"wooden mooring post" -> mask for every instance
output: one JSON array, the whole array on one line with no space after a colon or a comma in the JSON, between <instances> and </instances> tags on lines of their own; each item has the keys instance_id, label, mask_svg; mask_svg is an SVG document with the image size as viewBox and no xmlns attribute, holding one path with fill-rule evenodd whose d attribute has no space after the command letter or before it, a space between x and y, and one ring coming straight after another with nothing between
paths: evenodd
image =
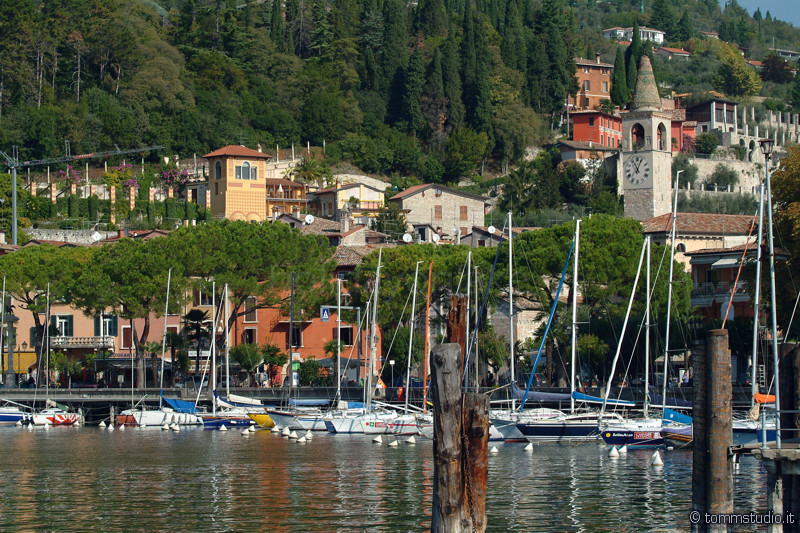
<instances>
[{"instance_id":1,"label":"wooden mooring post","mask_svg":"<svg viewBox=\"0 0 800 533\"><path fill-rule=\"evenodd\" d=\"M727 330L713 330L708 332L704 351L701 345L693 345L692 357L693 361L693 441L692 514L692 528L692 532L728 532L728 524L723 521L705 519L711 515L716 517L733 514L732 460L729 451L733 441L732 432L732 401L731 364Z\"/></svg>"},{"instance_id":2,"label":"wooden mooring post","mask_svg":"<svg viewBox=\"0 0 800 533\"><path fill-rule=\"evenodd\" d=\"M433 444L434 462L434 474L431 531L436 532L483 532L486 528L485 498L488 467L489 399L486 395L474 393L463 393L461 387L462 370L461 349L460 344L450 343L433 347L431 359L434 409L433 414L434 436Z\"/></svg>"}]
</instances>

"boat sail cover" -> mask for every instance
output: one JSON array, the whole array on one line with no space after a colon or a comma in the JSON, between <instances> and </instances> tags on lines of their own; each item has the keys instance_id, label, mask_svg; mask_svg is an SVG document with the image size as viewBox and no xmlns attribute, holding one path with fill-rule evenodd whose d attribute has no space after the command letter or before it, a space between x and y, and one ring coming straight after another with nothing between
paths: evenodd
<instances>
[{"instance_id":1,"label":"boat sail cover","mask_svg":"<svg viewBox=\"0 0 800 533\"><path fill-rule=\"evenodd\" d=\"M192 402L183 400L168 398L162 396L163 400L173 409L177 412L182 413L196 414L197 410L195 404Z\"/></svg>"},{"instance_id":2,"label":"boat sail cover","mask_svg":"<svg viewBox=\"0 0 800 533\"><path fill-rule=\"evenodd\" d=\"M572 397L576 400L588 403L604 404L604 399L600 397L591 396L576 391L572 393ZM634 406L636 402L617 399L613 399L609 398L605 403L611 405L630 406Z\"/></svg>"},{"instance_id":3,"label":"boat sail cover","mask_svg":"<svg viewBox=\"0 0 800 533\"><path fill-rule=\"evenodd\" d=\"M558 393L534 391L530 391L528 394L528 400L536 402L549 402L568 401L571 396L567 393ZM525 391L517 386L517 384L512 382L511 385L511 390L512 398L519 400L522 400L525 396Z\"/></svg>"},{"instance_id":4,"label":"boat sail cover","mask_svg":"<svg viewBox=\"0 0 800 533\"><path fill-rule=\"evenodd\" d=\"M671 397L667 397L665 403L663 400L664 396L654 393L650 393L651 405L661 406L662 404L669 407L686 408L692 408L692 402L687 400Z\"/></svg>"},{"instance_id":5,"label":"boat sail cover","mask_svg":"<svg viewBox=\"0 0 800 533\"><path fill-rule=\"evenodd\" d=\"M262 408L263 406L262 401L251 398L231 394L226 398L219 395L217 391L214 391L215 400L218 407L229 408L239 407L248 408Z\"/></svg>"},{"instance_id":6,"label":"boat sail cover","mask_svg":"<svg viewBox=\"0 0 800 533\"><path fill-rule=\"evenodd\" d=\"M664 408L663 419L664 421L681 423L682 424L692 424L692 417L678 412L668 408Z\"/></svg>"}]
</instances>

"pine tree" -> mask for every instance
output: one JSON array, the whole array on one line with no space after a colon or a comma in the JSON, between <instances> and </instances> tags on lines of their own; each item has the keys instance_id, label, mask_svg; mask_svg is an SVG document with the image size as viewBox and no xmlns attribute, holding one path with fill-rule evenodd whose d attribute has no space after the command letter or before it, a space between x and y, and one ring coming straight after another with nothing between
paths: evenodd
<instances>
[{"instance_id":1,"label":"pine tree","mask_svg":"<svg viewBox=\"0 0 800 533\"><path fill-rule=\"evenodd\" d=\"M272 0L271 17L270 37L280 51L286 51L285 30L282 11L281 8L281 0Z\"/></svg>"},{"instance_id":2,"label":"pine tree","mask_svg":"<svg viewBox=\"0 0 800 533\"><path fill-rule=\"evenodd\" d=\"M363 83L366 90L370 91L377 90L379 86L378 79L378 71L373 52L371 48L367 47L364 53L364 78Z\"/></svg>"},{"instance_id":3,"label":"pine tree","mask_svg":"<svg viewBox=\"0 0 800 533\"><path fill-rule=\"evenodd\" d=\"M331 25L328 19L328 12L325 0L315 0L312 7L313 28L310 35L310 49L316 53L319 58L326 53L330 46L333 36Z\"/></svg>"},{"instance_id":4,"label":"pine tree","mask_svg":"<svg viewBox=\"0 0 800 533\"><path fill-rule=\"evenodd\" d=\"M684 12L678 24L676 34L676 40L683 41L687 41L695 36L695 32L694 27L690 16L687 8Z\"/></svg>"},{"instance_id":5,"label":"pine tree","mask_svg":"<svg viewBox=\"0 0 800 533\"><path fill-rule=\"evenodd\" d=\"M454 36L455 32L452 27L443 47L442 62L442 77L444 89L444 94L446 102L446 130L450 132L459 130L464 125L464 120L465 110L463 101L462 82L459 70L459 56L458 47Z\"/></svg>"},{"instance_id":6,"label":"pine tree","mask_svg":"<svg viewBox=\"0 0 800 533\"><path fill-rule=\"evenodd\" d=\"M624 54L622 48L618 48L614 66L614 70L610 92L610 98L614 104L622 108L629 100L629 93L627 85L626 72Z\"/></svg>"},{"instance_id":7,"label":"pine tree","mask_svg":"<svg viewBox=\"0 0 800 533\"><path fill-rule=\"evenodd\" d=\"M420 0L417 5L414 11L415 19L415 28L418 32L427 37L432 36L442 35L446 32L448 23L447 16L445 9L444 0Z\"/></svg>"},{"instance_id":8,"label":"pine tree","mask_svg":"<svg viewBox=\"0 0 800 533\"><path fill-rule=\"evenodd\" d=\"M518 0L509 0L505 18L505 34L501 42L501 56L506 66L523 72L525 65L525 57L523 53L525 42L524 28L521 15L518 8Z\"/></svg>"},{"instance_id":9,"label":"pine tree","mask_svg":"<svg viewBox=\"0 0 800 533\"><path fill-rule=\"evenodd\" d=\"M668 40L673 40L676 28L675 23L675 15L673 6L671 0L654 0L652 8L653 10L649 25L654 28L661 30L665 32Z\"/></svg>"},{"instance_id":10,"label":"pine tree","mask_svg":"<svg viewBox=\"0 0 800 533\"><path fill-rule=\"evenodd\" d=\"M423 88L425 81L424 62L420 49L416 48L410 57L408 66L405 77L405 89L403 95L403 117L406 123L406 128L409 133L415 134L423 130L425 126L425 119L421 109Z\"/></svg>"}]
</instances>

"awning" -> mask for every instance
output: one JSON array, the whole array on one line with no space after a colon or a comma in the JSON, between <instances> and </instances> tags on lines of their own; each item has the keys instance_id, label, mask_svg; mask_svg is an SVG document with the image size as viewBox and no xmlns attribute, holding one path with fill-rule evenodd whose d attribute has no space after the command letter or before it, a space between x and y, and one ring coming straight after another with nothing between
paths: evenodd
<instances>
[{"instance_id":1,"label":"awning","mask_svg":"<svg viewBox=\"0 0 800 533\"><path fill-rule=\"evenodd\" d=\"M18 374L23 373L27 373L29 367L35 365L37 360L36 352L15 352L13 355L13 366L14 372ZM3 363L2 367L5 368L8 361L8 353L3 353Z\"/></svg>"},{"instance_id":2,"label":"awning","mask_svg":"<svg viewBox=\"0 0 800 533\"><path fill-rule=\"evenodd\" d=\"M733 257L725 257L727 258L722 258L713 263L711 267L713 269L729 268L738 266L739 262L739 258Z\"/></svg>"}]
</instances>

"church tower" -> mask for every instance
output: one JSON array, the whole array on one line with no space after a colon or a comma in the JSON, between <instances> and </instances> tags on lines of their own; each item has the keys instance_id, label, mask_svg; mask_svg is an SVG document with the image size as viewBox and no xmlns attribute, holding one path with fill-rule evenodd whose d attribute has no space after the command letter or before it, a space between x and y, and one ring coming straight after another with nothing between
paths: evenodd
<instances>
[{"instance_id":1,"label":"church tower","mask_svg":"<svg viewBox=\"0 0 800 533\"><path fill-rule=\"evenodd\" d=\"M635 92L630 105L630 111L622 115L624 215L642 221L671 212L672 192L672 177L671 115L662 111L661 103L649 57L644 54L640 61Z\"/></svg>"}]
</instances>

